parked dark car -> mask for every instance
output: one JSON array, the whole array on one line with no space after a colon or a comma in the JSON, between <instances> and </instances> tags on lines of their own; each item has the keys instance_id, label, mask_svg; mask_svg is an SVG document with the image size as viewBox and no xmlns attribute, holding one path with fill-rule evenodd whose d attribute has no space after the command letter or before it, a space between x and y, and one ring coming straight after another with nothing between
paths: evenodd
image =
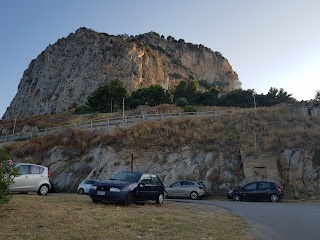
<instances>
[{"instance_id":1,"label":"parked dark car","mask_svg":"<svg viewBox=\"0 0 320 240\"><path fill-rule=\"evenodd\" d=\"M107 181L97 183L92 185L89 191L89 195L93 202L111 202L122 203L125 205L129 205L135 202L139 202L149 200L155 200L159 204L163 203L165 189L163 183L157 175L153 174L137 172L130 172L122 171L117 174Z\"/></svg>"},{"instance_id":2,"label":"parked dark car","mask_svg":"<svg viewBox=\"0 0 320 240\"><path fill-rule=\"evenodd\" d=\"M165 188L165 198L190 198L194 200L203 198L204 196L209 195L206 186L200 181L194 181L183 180L179 181L176 181Z\"/></svg>"},{"instance_id":3,"label":"parked dark car","mask_svg":"<svg viewBox=\"0 0 320 240\"><path fill-rule=\"evenodd\" d=\"M258 181L254 182L251 182L241 187L234 189L230 190L227 194L227 198L236 201L261 201L265 200L274 202L278 202L280 199L284 197L284 195L283 191L275 182L263 181Z\"/></svg>"}]
</instances>

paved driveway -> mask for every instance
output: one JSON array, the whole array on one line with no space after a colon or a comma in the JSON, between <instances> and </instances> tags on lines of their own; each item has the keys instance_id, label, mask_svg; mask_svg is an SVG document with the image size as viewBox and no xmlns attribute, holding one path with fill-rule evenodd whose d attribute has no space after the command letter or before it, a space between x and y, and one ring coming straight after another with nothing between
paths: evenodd
<instances>
[{"instance_id":1,"label":"paved driveway","mask_svg":"<svg viewBox=\"0 0 320 240\"><path fill-rule=\"evenodd\" d=\"M228 201L206 200L190 201L192 200L178 200L178 201L204 205L212 205L224 208L245 219L250 226L253 234L256 240L320 240L320 203L289 203L281 202L277 203L265 202L238 202Z\"/></svg>"}]
</instances>

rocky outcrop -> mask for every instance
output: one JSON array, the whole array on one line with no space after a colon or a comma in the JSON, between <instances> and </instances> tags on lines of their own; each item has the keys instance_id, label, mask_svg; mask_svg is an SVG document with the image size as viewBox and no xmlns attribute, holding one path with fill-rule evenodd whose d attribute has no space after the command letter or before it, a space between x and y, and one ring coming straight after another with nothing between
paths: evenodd
<instances>
[{"instance_id":1,"label":"rocky outcrop","mask_svg":"<svg viewBox=\"0 0 320 240\"><path fill-rule=\"evenodd\" d=\"M185 146L174 151L168 152L156 150L141 151L136 149L125 149L117 150L111 147L103 148L100 147L92 148L88 154L82 155L78 158L71 158L65 155L61 149L55 148L51 150L47 155L49 156L42 164L49 166L51 174L51 181L56 191L71 192L75 192L79 182L85 179L93 179L106 180L116 173L122 170L131 170L131 161L133 161L133 171L143 171L157 173L163 180L165 185L177 179L186 179L201 180L207 185L210 192L216 195L224 194L231 188L253 180L270 180L278 182L284 189L287 197L307 197L316 198L320 196L320 167L315 166L311 161L309 153L305 153L301 150L293 150L287 149L277 156L271 157L262 156L254 159L243 159L235 154L219 152L206 152L202 150L192 149L191 147ZM260 166L266 166L265 173L255 171L263 168ZM20 160L25 161L33 162L35 161L27 158Z\"/></svg>"},{"instance_id":2,"label":"rocky outcrop","mask_svg":"<svg viewBox=\"0 0 320 240\"><path fill-rule=\"evenodd\" d=\"M203 181L208 187L212 193L224 192L236 185L243 179L242 162L236 156L223 153L218 153L199 151L195 151L186 146L180 149L176 152L143 151L139 151L132 149L124 149L117 151L113 148L94 148L87 154L72 160L63 155L62 151L57 149L52 150L48 159L42 163L50 168L52 182L56 191L60 191L75 192L80 181L86 178L93 179L106 180L119 171L131 169L131 162L133 159L133 171L144 171L156 173L162 178L165 184L169 183L177 179L197 179Z\"/></svg>"},{"instance_id":3,"label":"rocky outcrop","mask_svg":"<svg viewBox=\"0 0 320 240\"><path fill-rule=\"evenodd\" d=\"M224 91L234 90L239 84L238 77L227 60L219 52L215 52L201 45L186 43L181 39L177 41L172 37L164 38L153 32L136 36L114 36L84 28L80 28L74 33L65 38L60 39L54 44L47 47L36 59L32 60L29 66L25 71L19 84L18 91L4 115L4 120L33 115L40 115L63 112L85 103L88 96L100 86L115 79L121 79L130 91L157 84L168 90L172 89L182 80L194 79L203 80L218 86Z\"/></svg>"}]
</instances>

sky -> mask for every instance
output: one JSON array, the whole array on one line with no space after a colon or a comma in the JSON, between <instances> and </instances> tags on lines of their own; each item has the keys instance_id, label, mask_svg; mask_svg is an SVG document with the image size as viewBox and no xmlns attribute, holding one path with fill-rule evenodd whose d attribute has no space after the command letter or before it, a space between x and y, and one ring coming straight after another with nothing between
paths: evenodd
<instances>
[{"instance_id":1,"label":"sky","mask_svg":"<svg viewBox=\"0 0 320 240\"><path fill-rule=\"evenodd\" d=\"M220 52L229 62L238 75L244 89L253 89L258 93L266 94L271 87L282 88L299 101L314 99L316 90L320 90L320 32L319 28L320 20L320 0L270 0L266 1L248 0L163 0L159 1L151 0L53 0L1 0L0 7L0 116L1 118L17 92L20 79L32 60L36 58L49 44L53 44L59 39L73 33L80 27L90 28L96 31L114 35L122 34L137 35L152 31L156 32L166 37L170 35L177 39L181 38L188 42L205 45L214 51Z\"/></svg>"}]
</instances>

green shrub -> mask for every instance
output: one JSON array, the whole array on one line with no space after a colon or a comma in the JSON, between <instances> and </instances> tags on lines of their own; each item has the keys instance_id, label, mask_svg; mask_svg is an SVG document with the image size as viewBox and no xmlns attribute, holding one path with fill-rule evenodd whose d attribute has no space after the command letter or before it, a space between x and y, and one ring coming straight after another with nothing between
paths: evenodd
<instances>
[{"instance_id":1,"label":"green shrub","mask_svg":"<svg viewBox=\"0 0 320 240\"><path fill-rule=\"evenodd\" d=\"M195 107L191 105L186 105L186 107L185 105L183 109L184 111L185 112L196 112L197 111Z\"/></svg>"},{"instance_id":2,"label":"green shrub","mask_svg":"<svg viewBox=\"0 0 320 240\"><path fill-rule=\"evenodd\" d=\"M11 196L9 187L13 182L14 177L18 175L18 172L13 166L12 160L8 160L10 159L10 155L6 149L2 148L0 148L0 205L9 201Z\"/></svg>"},{"instance_id":3,"label":"green shrub","mask_svg":"<svg viewBox=\"0 0 320 240\"><path fill-rule=\"evenodd\" d=\"M175 101L175 105L180 107L184 107L188 104L188 100L187 99L182 97L183 98L179 98Z\"/></svg>"}]
</instances>

